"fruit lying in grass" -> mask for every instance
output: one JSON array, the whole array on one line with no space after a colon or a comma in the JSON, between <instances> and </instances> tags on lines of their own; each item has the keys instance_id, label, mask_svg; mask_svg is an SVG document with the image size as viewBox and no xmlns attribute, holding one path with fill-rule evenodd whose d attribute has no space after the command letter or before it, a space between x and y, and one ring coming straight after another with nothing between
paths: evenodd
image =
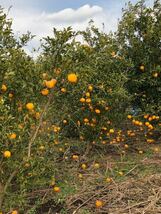
<instances>
[{"instance_id":1,"label":"fruit lying in grass","mask_svg":"<svg viewBox=\"0 0 161 214\"><path fill-rule=\"evenodd\" d=\"M107 183L109 183L113 180L109 177L107 177L106 180Z\"/></svg>"},{"instance_id":2,"label":"fruit lying in grass","mask_svg":"<svg viewBox=\"0 0 161 214\"><path fill-rule=\"evenodd\" d=\"M60 188L61 187L56 186L53 188L54 192L59 193L61 191Z\"/></svg>"},{"instance_id":3,"label":"fruit lying in grass","mask_svg":"<svg viewBox=\"0 0 161 214\"><path fill-rule=\"evenodd\" d=\"M82 164L81 167L84 171L87 167L87 165L86 164Z\"/></svg>"},{"instance_id":4,"label":"fruit lying in grass","mask_svg":"<svg viewBox=\"0 0 161 214\"><path fill-rule=\"evenodd\" d=\"M100 164L99 163L95 163L94 166L95 170L96 169L100 168Z\"/></svg>"},{"instance_id":5,"label":"fruit lying in grass","mask_svg":"<svg viewBox=\"0 0 161 214\"><path fill-rule=\"evenodd\" d=\"M73 155L72 158L74 160L78 160L79 158L79 156L77 155Z\"/></svg>"},{"instance_id":6,"label":"fruit lying in grass","mask_svg":"<svg viewBox=\"0 0 161 214\"><path fill-rule=\"evenodd\" d=\"M34 104L32 103L27 103L26 106L27 110L32 111L34 108Z\"/></svg>"},{"instance_id":7,"label":"fruit lying in grass","mask_svg":"<svg viewBox=\"0 0 161 214\"><path fill-rule=\"evenodd\" d=\"M117 173L121 176L123 176L125 174L121 171L120 171Z\"/></svg>"},{"instance_id":8,"label":"fruit lying in grass","mask_svg":"<svg viewBox=\"0 0 161 214\"><path fill-rule=\"evenodd\" d=\"M78 79L76 74L72 73L68 74L68 78L67 76L69 82L72 83L77 83Z\"/></svg>"},{"instance_id":9,"label":"fruit lying in grass","mask_svg":"<svg viewBox=\"0 0 161 214\"><path fill-rule=\"evenodd\" d=\"M6 158L10 158L11 156L11 152L9 151L4 151L3 156Z\"/></svg>"},{"instance_id":10,"label":"fruit lying in grass","mask_svg":"<svg viewBox=\"0 0 161 214\"><path fill-rule=\"evenodd\" d=\"M103 202L100 200L96 200L95 204L96 208L101 208L103 206Z\"/></svg>"}]
</instances>

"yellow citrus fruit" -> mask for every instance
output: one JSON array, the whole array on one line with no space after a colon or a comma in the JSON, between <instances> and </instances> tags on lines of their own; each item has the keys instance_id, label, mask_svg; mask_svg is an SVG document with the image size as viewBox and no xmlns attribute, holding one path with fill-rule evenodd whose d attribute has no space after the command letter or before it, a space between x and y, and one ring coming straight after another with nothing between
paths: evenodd
<instances>
[{"instance_id":1,"label":"yellow citrus fruit","mask_svg":"<svg viewBox=\"0 0 161 214\"><path fill-rule=\"evenodd\" d=\"M63 120L63 124L67 124L67 120Z\"/></svg>"},{"instance_id":2,"label":"yellow citrus fruit","mask_svg":"<svg viewBox=\"0 0 161 214\"><path fill-rule=\"evenodd\" d=\"M85 170L87 167L87 165L86 164L82 164L81 167L81 168Z\"/></svg>"},{"instance_id":3,"label":"yellow citrus fruit","mask_svg":"<svg viewBox=\"0 0 161 214\"><path fill-rule=\"evenodd\" d=\"M128 115L127 117L128 119L132 119L132 115Z\"/></svg>"},{"instance_id":4,"label":"yellow citrus fruit","mask_svg":"<svg viewBox=\"0 0 161 214\"><path fill-rule=\"evenodd\" d=\"M9 93L9 98L12 98L14 95L11 93Z\"/></svg>"},{"instance_id":5,"label":"yellow citrus fruit","mask_svg":"<svg viewBox=\"0 0 161 214\"><path fill-rule=\"evenodd\" d=\"M7 86L4 84L3 83L1 89L3 92L7 91Z\"/></svg>"},{"instance_id":6,"label":"yellow citrus fruit","mask_svg":"<svg viewBox=\"0 0 161 214\"><path fill-rule=\"evenodd\" d=\"M46 87L52 89L50 88L54 88L57 82L57 80L56 79L52 79L48 81L45 81L45 83Z\"/></svg>"},{"instance_id":7,"label":"yellow citrus fruit","mask_svg":"<svg viewBox=\"0 0 161 214\"><path fill-rule=\"evenodd\" d=\"M26 106L26 108L30 111L34 109L34 104L32 103L27 103Z\"/></svg>"},{"instance_id":8,"label":"yellow citrus fruit","mask_svg":"<svg viewBox=\"0 0 161 214\"><path fill-rule=\"evenodd\" d=\"M13 133L8 137L11 139L15 139L17 135L14 133Z\"/></svg>"},{"instance_id":9,"label":"yellow citrus fruit","mask_svg":"<svg viewBox=\"0 0 161 214\"><path fill-rule=\"evenodd\" d=\"M114 129L110 129L109 132L110 134L114 133Z\"/></svg>"},{"instance_id":10,"label":"yellow citrus fruit","mask_svg":"<svg viewBox=\"0 0 161 214\"><path fill-rule=\"evenodd\" d=\"M100 114L102 112L98 109L95 109L95 113Z\"/></svg>"},{"instance_id":11,"label":"yellow citrus fruit","mask_svg":"<svg viewBox=\"0 0 161 214\"><path fill-rule=\"evenodd\" d=\"M106 180L107 183L109 183L113 180L111 178L107 177Z\"/></svg>"},{"instance_id":12,"label":"yellow citrus fruit","mask_svg":"<svg viewBox=\"0 0 161 214\"><path fill-rule=\"evenodd\" d=\"M41 93L43 96L47 96L49 94L49 90L45 88L45 89L42 90Z\"/></svg>"},{"instance_id":13,"label":"yellow citrus fruit","mask_svg":"<svg viewBox=\"0 0 161 214\"><path fill-rule=\"evenodd\" d=\"M79 158L79 156L77 155L73 155L72 158L74 160L78 160Z\"/></svg>"},{"instance_id":14,"label":"yellow citrus fruit","mask_svg":"<svg viewBox=\"0 0 161 214\"><path fill-rule=\"evenodd\" d=\"M144 71L145 69L144 65L142 65L139 67L141 71Z\"/></svg>"},{"instance_id":15,"label":"yellow citrus fruit","mask_svg":"<svg viewBox=\"0 0 161 214\"><path fill-rule=\"evenodd\" d=\"M80 98L80 102L83 103L86 101L85 98Z\"/></svg>"},{"instance_id":16,"label":"yellow citrus fruit","mask_svg":"<svg viewBox=\"0 0 161 214\"><path fill-rule=\"evenodd\" d=\"M100 164L99 163L95 163L94 166L95 170L96 169L100 168Z\"/></svg>"},{"instance_id":17,"label":"yellow citrus fruit","mask_svg":"<svg viewBox=\"0 0 161 214\"><path fill-rule=\"evenodd\" d=\"M60 188L61 187L56 186L53 188L54 192L59 193L61 191Z\"/></svg>"},{"instance_id":18,"label":"yellow citrus fruit","mask_svg":"<svg viewBox=\"0 0 161 214\"><path fill-rule=\"evenodd\" d=\"M66 88L61 88L61 92L64 93L66 93L67 89L66 91Z\"/></svg>"},{"instance_id":19,"label":"yellow citrus fruit","mask_svg":"<svg viewBox=\"0 0 161 214\"><path fill-rule=\"evenodd\" d=\"M77 75L73 73L69 73L71 74L68 74L68 81L72 83L76 83L78 80Z\"/></svg>"},{"instance_id":20,"label":"yellow citrus fruit","mask_svg":"<svg viewBox=\"0 0 161 214\"><path fill-rule=\"evenodd\" d=\"M90 93L88 91L86 94L86 97L90 97Z\"/></svg>"},{"instance_id":21,"label":"yellow citrus fruit","mask_svg":"<svg viewBox=\"0 0 161 214\"><path fill-rule=\"evenodd\" d=\"M159 75L157 72L153 74L153 77L157 78Z\"/></svg>"},{"instance_id":22,"label":"yellow citrus fruit","mask_svg":"<svg viewBox=\"0 0 161 214\"><path fill-rule=\"evenodd\" d=\"M103 202L100 200L96 200L95 204L96 208L101 208L103 206Z\"/></svg>"},{"instance_id":23,"label":"yellow citrus fruit","mask_svg":"<svg viewBox=\"0 0 161 214\"><path fill-rule=\"evenodd\" d=\"M10 213L13 214L18 214L18 211L16 210L14 210Z\"/></svg>"},{"instance_id":24,"label":"yellow citrus fruit","mask_svg":"<svg viewBox=\"0 0 161 214\"><path fill-rule=\"evenodd\" d=\"M94 86L90 85L89 84L88 89L91 93L93 91L93 87Z\"/></svg>"},{"instance_id":25,"label":"yellow citrus fruit","mask_svg":"<svg viewBox=\"0 0 161 214\"><path fill-rule=\"evenodd\" d=\"M84 122L87 123L89 122L88 118L84 118Z\"/></svg>"},{"instance_id":26,"label":"yellow citrus fruit","mask_svg":"<svg viewBox=\"0 0 161 214\"><path fill-rule=\"evenodd\" d=\"M10 158L11 156L11 152L9 151L5 151L3 154L4 157L6 158Z\"/></svg>"},{"instance_id":27,"label":"yellow citrus fruit","mask_svg":"<svg viewBox=\"0 0 161 214\"><path fill-rule=\"evenodd\" d=\"M86 103L91 103L91 99L89 98L87 98L86 101Z\"/></svg>"},{"instance_id":28,"label":"yellow citrus fruit","mask_svg":"<svg viewBox=\"0 0 161 214\"><path fill-rule=\"evenodd\" d=\"M120 171L117 173L121 176L123 176L124 175L122 171Z\"/></svg>"}]
</instances>

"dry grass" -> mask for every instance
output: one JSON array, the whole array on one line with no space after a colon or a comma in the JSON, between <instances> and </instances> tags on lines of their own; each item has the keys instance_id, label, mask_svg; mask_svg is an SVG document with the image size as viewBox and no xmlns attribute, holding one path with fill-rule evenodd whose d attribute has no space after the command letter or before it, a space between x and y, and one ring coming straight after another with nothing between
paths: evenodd
<instances>
[{"instance_id":1,"label":"dry grass","mask_svg":"<svg viewBox=\"0 0 161 214\"><path fill-rule=\"evenodd\" d=\"M150 174L145 176L135 176L135 174L128 176L133 170L137 172L137 165L133 166L127 175L125 180L120 181L116 181L112 180L111 184L107 184L97 183L97 185L94 185L95 180L101 175L95 174L88 175L86 179L82 184L81 190L75 194L69 197L66 202L67 206L66 212L72 214L95 214L99 213L114 214L157 214L161 213L161 173L154 174ZM140 164L147 166L156 167L160 167L161 163L159 159L148 159L148 158L141 161L140 160ZM103 207L98 210L95 206L95 201L98 199L103 201Z\"/></svg>"}]
</instances>

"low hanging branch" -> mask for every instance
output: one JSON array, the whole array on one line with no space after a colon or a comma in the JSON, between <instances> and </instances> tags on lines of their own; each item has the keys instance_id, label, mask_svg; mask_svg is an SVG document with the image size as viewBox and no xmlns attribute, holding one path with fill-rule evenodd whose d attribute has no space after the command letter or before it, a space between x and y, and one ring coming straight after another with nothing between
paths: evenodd
<instances>
[{"instance_id":1,"label":"low hanging branch","mask_svg":"<svg viewBox=\"0 0 161 214\"><path fill-rule=\"evenodd\" d=\"M28 160L30 158L31 154L31 149L32 145L36 138L38 134L40 128L42 124L44 116L47 111L53 97L53 96L52 92L49 96L48 101L45 106L40 116L39 122L37 127L30 141L29 140L28 151Z\"/></svg>"}]
</instances>

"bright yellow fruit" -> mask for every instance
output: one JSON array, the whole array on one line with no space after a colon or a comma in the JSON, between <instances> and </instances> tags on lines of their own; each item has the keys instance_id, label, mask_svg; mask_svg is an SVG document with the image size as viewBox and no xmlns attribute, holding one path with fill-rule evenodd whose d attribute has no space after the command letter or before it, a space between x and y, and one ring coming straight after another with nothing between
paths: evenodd
<instances>
[{"instance_id":1,"label":"bright yellow fruit","mask_svg":"<svg viewBox=\"0 0 161 214\"><path fill-rule=\"evenodd\" d=\"M86 164L82 164L81 167L84 171L87 167L87 165Z\"/></svg>"},{"instance_id":2,"label":"bright yellow fruit","mask_svg":"<svg viewBox=\"0 0 161 214\"><path fill-rule=\"evenodd\" d=\"M66 91L66 88L61 88L61 92L64 93L66 93L67 89Z\"/></svg>"},{"instance_id":3,"label":"bright yellow fruit","mask_svg":"<svg viewBox=\"0 0 161 214\"><path fill-rule=\"evenodd\" d=\"M68 77L67 78L69 82L73 83L77 83L78 79L76 74L72 73L68 74Z\"/></svg>"},{"instance_id":4,"label":"bright yellow fruit","mask_svg":"<svg viewBox=\"0 0 161 214\"><path fill-rule=\"evenodd\" d=\"M5 151L3 154L4 157L6 158L10 158L11 156L11 152L9 151Z\"/></svg>"},{"instance_id":5,"label":"bright yellow fruit","mask_svg":"<svg viewBox=\"0 0 161 214\"><path fill-rule=\"evenodd\" d=\"M42 90L41 93L43 96L47 96L49 94L49 90L45 88L45 89Z\"/></svg>"},{"instance_id":6,"label":"bright yellow fruit","mask_svg":"<svg viewBox=\"0 0 161 214\"><path fill-rule=\"evenodd\" d=\"M80 98L80 102L83 103L86 101L85 98Z\"/></svg>"},{"instance_id":7,"label":"bright yellow fruit","mask_svg":"<svg viewBox=\"0 0 161 214\"><path fill-rule=\"evenodd\" d=\"M54 192L59 193L61 191L60 188L61 187L56 186L53 188Z\"/></svg>"},{"instance_id":8,"label":"bright yellow fruit","mask_svg":"<svg viewBox=\"0 0 161 214\"><path fill-rule=\"evenodd\" d=\"M17 135L14 133L13 133L8 137L11 139L15 139Z\"/></svg>"},{"instance_id":9,"label":"bright yellow fruit","mask_svg":"<svg viewBox=\"0 0 161 214\"><path fill-rule=\"evenodd\" d=\"M3 83L1 89L3 92L7 91L7 86L4 84Z\"/></svg>"},{"instance_id":10,"label":"bright yellow fruit","mask_svg":"<svg viewBox=\"0 0 161 214\"><path fill-rule=\"evenodd\" d=\"M46 87L52 89L50 88L54 88L57 82L57 80L56 79L52 79L49 81L45 81L45 83Z\"/></svg>"},{"instance_id":11,"label":"bright yellow fruit","mask_svg":"<svg viewBox=\"0 0 161 214\"><path fill-rule=\"evenodd\" d=\"M30 111L34 109L34 104L32 103L27 103L26 106L26 108Z\"/></svg>"},{"instance_id":12,"label":"bright yellow fruit","mask_svg":"<svg viewBox=\"0 0 161 214\"><path fill-rule=\"evenodd\" d=\"M12 214L18 214L18 212L19 211L15 210L10 213Z\"/></svg>"},{"instance_id":13,"label":"bright yellow fruit","mask_svg":"<svg viewBox=\"0 0 161 214\"><path fill-rule=\"evenodd\" d=\"M95 109L95 113L100 114L102 112L98 109Z\"/></svg>"},{"instance_id":14,"label":"bright yellow fruit","mask_svg":"<svg viewBox=\"0 0 161 214\"><path fill-rule=\"evenodd\" d=\"M139 67L141 71L144 71L145 69L144 65L142 65Z\"/></svg>"},{"instance_id":15,"label":"bright yellow fruit","mask_svg":"<svg viewBox=\"0 0 161 214\"><path fill-rule=\"evenodd\" d=\"M103 206L103 202L100 200L96 200L95 204L96 208L101 208Z\"/></svg>"}]
</instances>

